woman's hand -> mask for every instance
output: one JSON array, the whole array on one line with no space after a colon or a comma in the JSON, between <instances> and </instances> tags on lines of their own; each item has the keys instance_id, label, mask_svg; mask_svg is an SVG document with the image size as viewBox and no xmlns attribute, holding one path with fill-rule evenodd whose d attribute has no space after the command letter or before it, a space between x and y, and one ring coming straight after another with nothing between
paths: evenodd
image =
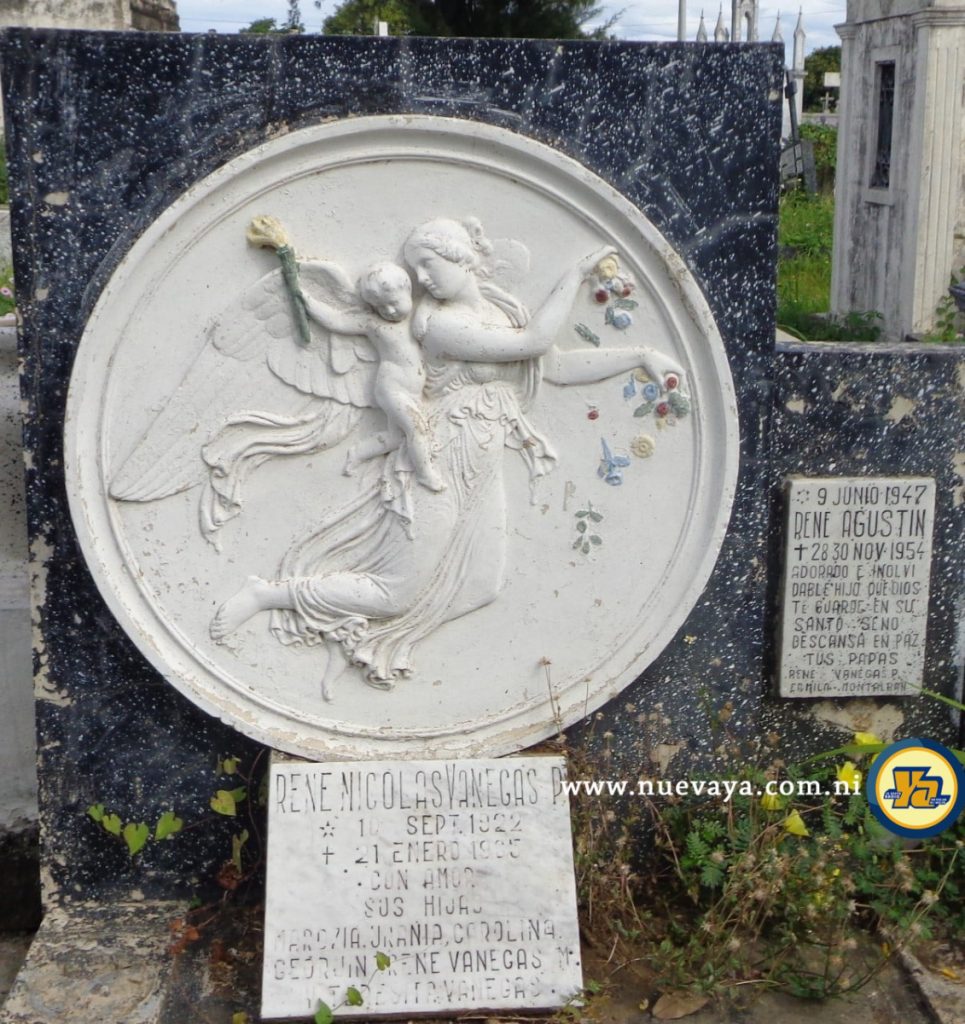
<instances>
[{"instance_id":1,"label":"woman's hand","mask_svg":"<svg viewBox=\"0 0 965 1024\"><path fill-rule=\"evenodd\" d=\"M678 377L679 384L682 388L684 377L684 372L678 364L672 359L652 350L646 350L641 356L641 366L655 382L662 382L669 374Z\"/></svg>"}]
</instances>

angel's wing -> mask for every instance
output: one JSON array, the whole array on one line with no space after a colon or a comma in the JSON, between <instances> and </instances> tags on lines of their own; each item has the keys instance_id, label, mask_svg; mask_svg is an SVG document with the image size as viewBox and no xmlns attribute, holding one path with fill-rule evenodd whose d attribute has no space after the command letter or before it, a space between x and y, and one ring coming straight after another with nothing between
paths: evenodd
<instances>
[{"instance_id":1,"label":"angel's wing","mask_svg":"<svg viewBox=\"0 0 965 1024\"><path fill-rule=\"evenodd\" d=\"M202 483L209 473L201 451L232 420L244 413L309 416L333 402L356 410L375 405L372 391L377 364L375 352L365 338L336 338L312 323L311 343L306 346L297 341L290 301L280 269L264 276L220 314L205 333L205 343L177 389L110 480L110 493L116 500L145 502L165 497ZM348 278L339 266L321 261L307 261L299 265L303 288L342 308L357 307L358 301ZM329 416L335 434L318 437L320 448L337 444L352 428L358 416ZM300 402L292 389L302 393Z\"/></svg>"}]
</instances>

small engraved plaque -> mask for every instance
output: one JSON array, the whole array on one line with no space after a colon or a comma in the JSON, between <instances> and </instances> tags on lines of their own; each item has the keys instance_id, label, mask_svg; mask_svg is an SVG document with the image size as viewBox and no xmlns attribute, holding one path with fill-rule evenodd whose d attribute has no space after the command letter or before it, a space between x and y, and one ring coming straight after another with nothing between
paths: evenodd
<instances>
[{"instance_id":1,"label":"small engraved plaque","mask_svg":"<svg viewBox=\"0 0 965 1024\"><path fill-rule=\"evenodd\" d=\"M549 1009L563 1005L582 988L568 797L563 790L564 764L561 758L531 757L484 760L349 762L324 764L275 758L270 771L269 834L262 1015L267 1019L309 1016L323 1001L340 1015L373 1016L463 1010ZM359 1008L344 1005L350 987L364 1000Z\"/></svg>"},{"instance_id":2,"label":"small engraved plaque","mask_svg":"<svg viewBox=\"0 0 965 1024\"><path fill-rule=\"evenodd\" d=\"M789 488L780 671L780 695L785 697L912 695L922 684L936 484L932 478L886 477L792 478Z\"/></svg>"}]
</instances>

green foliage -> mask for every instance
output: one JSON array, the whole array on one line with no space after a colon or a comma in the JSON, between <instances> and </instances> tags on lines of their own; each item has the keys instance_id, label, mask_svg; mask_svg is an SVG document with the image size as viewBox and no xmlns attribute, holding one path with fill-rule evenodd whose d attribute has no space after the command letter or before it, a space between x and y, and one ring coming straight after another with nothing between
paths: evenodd
<instances>
[{"instance_id":1,"label":"green foliage","mask_svg":"<svg viewBox=\"0 0 965 1024\"><path fill-rule=\"evenodd\" d=\"M822 109L822 98L826 91L823 83L825 72L841 72L841 45L814 49L805 59L805 76L803 86L803 106L805 111L817 111Z\"/></svg>"},{"instance_id":2,"label":"green foliage","mask_svg":"<svg viewBox=\"0 0 965 1024\"><path fill-rule=\"evenodd\" d=\"M288 11L283 25L279 26L275 18L262 18L253 20L247 27L240 30L240 34L255 35L283 35L295 32L305 32L305 27L301 18L299 0L288 0Z\"/></svg>"},{"instance_id":3,"label":"green foliage","mask_svg":"<svg viewBox=\"0 0 965 1024\"><path fill-rule=\"evenodd\" d=\"M335 12L323 21L322 33L336 35L356 35L373 34L378 20L387 22L390 34L397 36L411 34L420 35L429 34L428 27L422 23L417 12L407 0L350 0L336 8Z\"/></svg>"},{"instance_id":4,"label":"green foliage","mask_svg":"<svg viewBox=\"0 0 965 1024\"><path fill-rule=\"evenodd\" d=\"M832 250L834 207L833 198L824 196L812 196L800 190L795 190L784 194L780 199L778 237L781 248L790 247L795 250L795 256L803 255L830 259Z\"/></svg>"},{"instance_id":5,"label":"green foliage","mask_svg":"<svg viewBox=\"0 0 965 1024\"><path fill-rule=\"evenodd\" d=\"M312 1019L315 1024L332 1024L335 1012L343 1006L354 1007L361 1007L364 1003L363 997L359 989L353 986L349 986L342 1001L333 1008L322 1000L318 1000L318 1007ZM388 969L391 965L391 958L383 952L378 951L375 958L376 968L368 978L366 983L370 983L377 973Z\"/></svg>"},{"instance_id":6,"label":"green foliage","mask_svg":"<svg viewBox=\"0 0 965 1024\"><path fill-rule=\"evenodd\" d=\"M132 858L138 854L148 841L151 833L147 823L140 823L129 823L125 825L122 832L122 836Z\"/></svg>"},{"instance_id":7,"label":"green foliage","mask_svg":"<svg viewBox=\"0 0 965 1024\"><path fill-rule=\"evenodd\" d=\"M210 799L209 803L212 810L219 814L226 816L235 816L237 812L237 805L246 799L246 791L245 786L232 790L219 789Z\"/></svg>"},{"instance_id":8,"label":"green foliage","mask_svg":"<svg viewBox=\"0 0 965 1024\"><path fill-rule=\"evenodd\" d=\"M829 316L834 207L833 196L820 194L812 196L799 189L781 196L778 233L779 251L777 290L777 322L780 328L803 340L830 341L875 341L880 335L880 314L875 311L855 311L840 317Z\"/></svg>"},{"instance_id":9,"label":"green foliage","mask_svg":"<svg viewBox=\"0 0 965 1024\"><path fill-rule=\"evenodd\" d=\"M160 817L157 823L155 831L155 839L159 841L171 838L183 828L183 820L175 816L174 811L170 810L164 812Z\"/></svg>"},{"instance_id":10,"label":"green foliage","mask_svg":"<svg viewBox=\"0 0 965 1024\"><path fill-rule=\"evenodd\" d=\"M391 34L445 36L539 38L587 38L582 26L600 16L601 8L592 0L531 0L523 5L515 0L374 0L345 0L323 24L322 29L326 34L371 34L378 19L388 22ZM616 19L611 19L590 35L603 38Z\"/></svg>"},{"instance_id":11,"label":"green foliage","mask_svg":"<svg viewBox=\"0 0 965 1024\"><path fill-rule=\"evenodd\" d=\"M7 205L9 202L9 185L5 142L5 138L0 134L0 205Z\"/></svg>"},{"instance_id":12,"label":"green foliage","mask_svg":"<svg viewBox=\"0 0 965 1024\"><path fill-rule=\"evenodd\" d=\"M939 301L936 307L934 317L934 329L921 340L928 342L948 343L963 341L965 337L960 328L961 316L954 298L950 293L946 293ZM961 284L965 273L965 267L961 267L957 274L952 272L950 279L950 286Z\"/></svg>"},{"instance_id":13,"label":"green foliage","mask_svg":"<svg viewBox=\"0 0 965 1024\"><path fill-rule=\"evenodd\" d=\"M744 783L730 796L669 796L658 803L637 798L615 808L612 797L577 794L572 801L575 857L582 928L618 964L622 959L652 972L657 989L705 993L749 983L808 998L827 998L856 990L871 979L897 947L929 935L951 940L965 929L965 883L960 867L965 851L965 819L941 835L911 848L881 828L860 791L834 796L834 781L860 779L858 765L830 760L831 754L796 766L774 759L767 744L749 750L726 732L726 720L711 714L711 725L725 726L714 775ZM605 734L602 748L568 752L570 778L591 778L608 774L609 745ZM763 796L768 780L820 780L824 796ZM862 735L833 754L849 753L865 767L882 745ZM631 864L631 849L646 834L654 843L644 857ZM886 948L863 935L884 925L891 943Z\"/></svg>"},{"instance_id":14,"label":"green foliage","mask_svg":"<svg viewBox=\"0 0 965 1024\"><path fill-rule=\"evenodd\" d=\"M813 151L818 190L822 193L833 193L835 181L837 148L837 128L829 125L815 124L802 124L799 129L801 137L811 142Z\"/></svg>"},{"instance_id":15,"label":"green foliage","mask_svg":"<svg viewBox=\"0 0 965 1024\"><path fill-rule=\"evenodd\" d=\"M16 301L14 289L14 284L12 268L8 265L0 269L0 317L13 312L16 308Z\"/></svg>"}]
</instances>

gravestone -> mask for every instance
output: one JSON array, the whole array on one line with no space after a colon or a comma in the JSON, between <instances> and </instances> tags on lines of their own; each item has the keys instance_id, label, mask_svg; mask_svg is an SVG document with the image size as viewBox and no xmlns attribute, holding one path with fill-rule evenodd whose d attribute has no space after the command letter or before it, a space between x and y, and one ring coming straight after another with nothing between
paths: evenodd
<instances>
[{"instance_id":1,"label":"gravestone","mask_svg":"<svg viewBox=\"0 0 965 1024\"><path fill-rule=\"evenodd\" d=\"M267 881L262 1016L267 1019L307 1016L316 1010L320 998L334 1008L350 986L359 990L367 1014L421 1014L474 1009L555 1008L581 994L582 986L568 803L562 784L566 768L562 758L528 757L485 761L345 762L324 765L279 759L271 767L268 825L271 836Z\"/></svg>"},{"instance_id":2,"label":"gravestone","mask_svg":"<svg viewBox=\"0 0 965 1024\"><path fill-rule=\"evenodd\" d=\"M186 899L219 877L242 825L210 819L211 796L235 785L217 774L240 760L246 772L262 771L261 743L329 764L334 759L460 759L514 751L599 708L601 730L612 731L614 776L639 772L641 763L682 775L718 741L694 711L697 688L710 706L730 701L733 727L751 735L781 729L827 749L840 735L811 714L811 702L767 699L776 625L767 617L784 541L777 495L786 476L919 476L936 478L934 571L923 678L949 692L956 584L945 557L961 515L950 499L955 368L925 357L903 370L870 357L773 349L772 300L780 48L443 40L145 38L8 32L3 53L21 294L32 535L46 922L9 1006L11 1022L75 1015L93 984L99 1019L176 1021L203 1010L256 1013L258 992L239 980L229 996L205 982L205 957L163 952ZM327 292L306 272L303 293L346 316L360 314L356 279L375 261L404 267L431 346L431 319L445 320L450 299L430 276L424 283L415 232L438 218L492 244L493 277L508 312L516 304L540 311L560 281L569 301L560 338L563 351L620 352L636 343L667 361L578 384L554 383L547 372L524 400L520 378L443 380L443 395L488 386L502 434L486 468L503 473L501 516L463 532L480 556L460 563L438 553L435 567L454 571L439 592L460 598L489 570L487 598L455 618L445 603L426 636L406 633L406 661L370 658L353 621L335 644L284 645L266 607L238 622L238 595L254 575L274 593L321 523L383 487L381 465L408 472L418 538L436 499L468 506L497 492L477 484L456 486L457 422L490 423L478 405L449 423L446 448L428 451L446 486L387 451L343 476L347 444L294 451L291 434L332 397L289 383L313 367L256 348L241 377L254 391L186 447L200 478L180 488L166 470L187 435L153 425L178 422L178 394L194 409L190 422L222 399L230 383L224 367L246 346L220 328L260 306L251 289L263 287L291 336L292 301L272 250L245 238L252 219L275 216L305 267L327 264ZM149 822L170 810L197 827L148 845L132 860L123 844L85 814L91 804ZM288 429L286 453L254 452L233 477L223 427ZM389 426L390 408L339 402L359 444ZM902 425L897 391L927 378L930 400ZM84 994L64 977L65 949L83 948ZM324 654L346 650L349 662L324 699ZM207 393L188 382L197 360L220 359ZM343 376L358 382L360 363L353 334ZM948 724L916 708L930 735L947 735ZM387 331L369 310L365 343ZM144 483L156 456L162 492ZM122 960L138 982L114 984ZM459 187L439 183L446 162Z\"/></svg>"},{"instance_id":3,"label":"gravestone","mask_svg":"<svg viewBox=\"0 0 965 1024\"><path fill-rule=\"evenodd\" d=\"M781 695L786 696L856 696L916 693L923 681L935 497L934 481L929 478L836 477L790 480L782 622Z\"/></svg>"}]
</instances>

